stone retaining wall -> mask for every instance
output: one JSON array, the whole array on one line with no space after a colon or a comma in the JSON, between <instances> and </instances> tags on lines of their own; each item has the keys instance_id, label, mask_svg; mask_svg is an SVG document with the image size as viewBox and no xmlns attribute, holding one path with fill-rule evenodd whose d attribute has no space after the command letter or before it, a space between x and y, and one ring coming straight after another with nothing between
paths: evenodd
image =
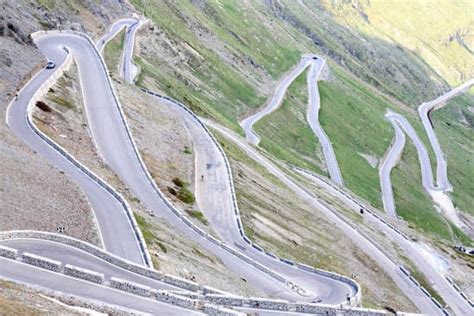
<instances>
[{"instance_id":1,"label":"stone retaining wall","mask_svg":"<svg viewBox=\"0 0 474 316\"><path fill-rule=\"evenodd\" d=\"M209 293L223 293L218 290L201 286L194 282L162 273L162 272L144 267L128 261L86 242L68 236L52 233L33 231L9 231L5 232L0 232L0 240L20 238L29 238L47 240L67 245L84 251L112 264L127 270L138 274L147 277L166 283L194 292L199 291Z\"/></svg>"},{"instance_id":2,"label":"stone retaining wall","mask_svg":"<svg viewBox=\"0 0 474 316\"><path fill-rule=\"evenodd\" d=\"M67 275L74 277L79 278L96 283L101 284L104 282L104 274L78 267L68 264L67 263L64 267L64 273Z\"/></svg>"},{"instance_id":3,"label":"stone retaining wall","mask_svg":"<svg viewBox=\"0 0 474 316\"><path fill-rule=\"evenodd\" d=\"M227 308L221 307L216 306L211 304L206 304L205 303L203 312L211 316L244 316L248 314L239 311L235 311Z\"/></svg>"},{"instance_id":4,"label":"stone retaining wall","mask_svg":"<svg viewBox=\"0 0 474 316\"><path fill-rule=\"evenodd\" d=\"M18 255L18 251L15 249L9 247L3 246L0 245L0 256L3 257L11 259L16 259L17 255Z\"/></svg>"},{"instance_id":5,"label":"stone retaining wall","mask_svg":"<svg viewBox=\"0 0 474 316\"><path fill-rule=\"evenodd\" d=\"M180 306L189 309L194 309L194 310L198 309L199 303L199 301L197 300L182 296L172 293L168 291L156 291L153 295L157 300L170 304Z\"/></svg>"},{"instance_id":6,"label":"stone retaining wall","mask_svg":"<svg viewBox=\"0 0 474 316\"><path fill-rule=\"evenodd\" d=\"M25 263L29 264L49 270L56 272L60 272L62 268L62 263L59 261L54 260L46 258L40 256L25 252L22 256L22 261Z\"/></svg>"},{"instance_id":7,"label":"stone retaining wall","mask_svg":"<svg viewBox=\"0 0 474 316\"><path fill-rule=\"evenodd\" d=\"M114 277L110 277L110 286L117 289L135 294L142 296L149 297L151 293L151 289L150 287L125 280L118 278Z\"/></svg>"}]
</instances>

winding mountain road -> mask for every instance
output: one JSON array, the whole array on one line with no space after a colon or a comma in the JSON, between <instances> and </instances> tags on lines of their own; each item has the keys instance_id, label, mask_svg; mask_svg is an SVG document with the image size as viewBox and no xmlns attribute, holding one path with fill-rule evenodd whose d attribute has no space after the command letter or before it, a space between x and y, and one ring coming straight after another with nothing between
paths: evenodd
<instances>
[{"instance_id":1,"label":"winding mountain road","mask_svg":"<svg viewBox=\"0 0 474 316\"><path fill-rule=\"evenodd\" d=\"M105 249L117 255L137 263L144 264L145 259L138 240L131 223L121 202L80 169L75 166L55 149L49 145L37 135L28 123L27 117L29 113L28 105L31 98L47 79L54 74L55 69L42 69L20 92L17 99L10 104L7 110L7 124L14 133L18 137L33 150L44 157L47 161L60 169L77 182L86 195L95 215L98 227ZM93 49L87 40L77 35L65 34L55 35L51 34L46 37L40 37L35 41L43 54L60 66L65 60L67 55L63 48L65 44L72 50L78 66L86 104L102 104L108 99L106 86L99 78L105 79L102 73Z\"/></svg>"},{"instance_id":2,"label":"winding mountain road","mask_svg":"<svg viewBox=\"0 0 474 316\"><path fill-rule=\"evenodd\" d=\"M365 253L381 267L394 281L397 285L413 302L422 312L431 315L440 315L441 311L415 286L400 271L398 264L395 263L382 252L378 246L363 235L354 227L333 211L305 189L299 185L281 170L246 142L233 132L209 120L204 120L205 124L216 130L229 140L238 146L251 158L261 165L278 178L316 210L323 213L329 219ZM461 300L460 305L464 311L470 310L469 306L466 307L466 303ZM417 266L423 266L423 260L417 260ZM446 281L442 276L440 276L442 284L445 285ZM344 198L339 193L340 199ZM458 300L457 296L453 302Z\"/></svg>"},{"instance_id":3,"label":"winding mountain road","mask_svg":"<svg viewBox=\"0 0 474 316\"><path fill-rule=\"evenodd\" d=\"M321 144L325 162L331 180L342 187L344 184L335 153L332 144L319 122L320 98L317 82L325 65L325 60L318 58L317 60L313 60L307 77L308 89L308 101L309 103L307 115L307 120L311 128Z\"/></svg>"},{"instance_id":4,"label":"winding mountain road","mask_svg":"<svg viewBox=\"0 0 474 316\"><path fill-rule=\"evenodd\" d=\"M300 61L297 65L281 78L276 87L275 91L270 100L267 104L263 109L248 117L244 119L240 122L241 127L243 128L246 136L249 142L256 146L260 141L260 137L255 133L253 129L253 125L262 118L267 115L276 110L281 104L285 95L287 90L291 84L311 63L313 59L314 55L303 55Z\"/></svg>"},{"instance_id":5,"label":"winding mountain road","mask_svg":"<svg viewBox=\"0 0 474 316\"><path fill-rule=\"evenodd\" d=\"M353 288L344 282L301 270L264 255L243 243L237 229L228 229L237 226L235 217L231 217L218 228L224 238L243 254L283 275L294 284L304 291L305 295L298 294L285 283L277 281L269 275L210 241L189 227L171 208L150 177L135 146L119 104L116 98L102 61L93 45L85 37L70 33L57 33L49 32L34 38L42 53L59 66L66 60L63 46L67 46L70 53L74 58L78 67L87 118L92 137L100 155L144 204L157 215L164 218L179 231L190 239L195 241L208 251L219 257L226 266L255 286L271 296L285 299L309 301L318 298L329 304L338 304L346 301L346 295L355 295ZM38 147L46 152L45 159L65 160L34 134L25 123L28 101L46 78L53 74L54 70L43 70L23 90L18 101L10 109L11 128L18 126L24 127L18 135L32 134L32 138L28 144L34 148ZM120 228L115 224L121 220L119 216L111 218L104 212L105 218L98 218L102 234L110 234L110 243L124 247L123 252L116 254L132 260L133 248L125 239L133 236L130 227ZM63 161L59 166L78 180L90 181L76 167ZM53 257L58 253L54 248L41 243L34 249ZM97 198L98 207L102 203L116 211L119 207L110 203L106 196ZM211 148L207 160L221 159L221 155L216 155L215 148ZM122 24L115 24L112 30L115 34L129 22ZM89 196L101 192L94 182ZM223 233L226 229L234 233L227 239ZM109 232L102 226L102 222L111 224ZM213 211L217 212L218 203L214 203ZM225 194L225 199L231 199L231 194ZM226 212L233 213L231 206ZM218 161L210 164L220 165ZM135 32L126 32L132 36ZM86 191L89 187L82 185ZM224 183L228 183L228 179L224 179ZM124 54L125 58L132 55ZM227 228L223 225L233 225Z\"/></svg>"},{"instance_id":6,"label":"winding mountain road","mask_svg":"<svg viewBox=\"0 0 474 316\"><path fill-rule=\"evenodd\" d=\"M168 105L183 113L187 128L194 133L197 173L205 174L205 180L201 183L196 180L196 193L198 204L203 209L213 228L228 246L281 274L305 290L310 296L301 296L287 286L205 238L186 224L175 212L151 179L136 148L103 63L94 46L82 36L68 33L53 33L34 39L43 54L58 65L62 64L66 57L63 46L67 46L78 66L87 117L92 136L100 154L124 182L149 209L166 220L184 235L221 259L226 266L269 295L290 300L312 300L319 296L325 303L338 304L344 301L347 293L355 294L348 284L297 269L265 255L246 244L239 233L232 197L232 191L228 173L225 169L225 158L197 120L170 100ZM137 263L143 264L145 259L136 236L122 206L114 197L67 160L35 134L25 120L28 110L28 102L44 81L53 74L55 70L43 70L28 83L19 95L19 99L9 106L7 120L13 131L32 148L77 181L86 194L95 212L106 250ZM5 259L0 259L2 264L0 275L23 282L40 284L49 288L123 306L129 306L140 311L179 314L180 308L143 298L139 300L135 296L74 279ZM414 296L420 295L403 276L396 265L348 224L333 213L269 162L255 154L254 149L237 139L233 139L252 156L256 156L262 164L288 185L339 225L348 236L353 236L355 242L380 264L395 281L415 302L422 311L432 314L438 314L439 310L433 307L429 300ZM0 243L10 244L23 251L35 250L52 258L63 255L83 266L89 264L95 269L115 269L84 254L61 245L40 241L14 240ZM130 65L133 52L134 26L137 21L132 19L126 22L114 24L111 32L116 34L124 27L128 28L123 56L125 81L132 82L134 74ZM291 82L283 80L281 96L277 92L280 101ZM224 133L228 132L211 122L206 123ZM313 109L317 111L320 105L315 95ZM104 44L113 36L109 34L103 37ZM249 131L254 123L248 123ZM312 80L317 80L317 72ZM47 274L47 281L43 280Z\"/></svg>"},{"instance_id":7,"label":"winding mountain road","mask_svg":"<svg viewBox=\"0 0 474 316\"><path fill-rule=\"evenodd\" d=\"M443 214L454 224L461 229L465 231L470 229L459 217L451 199L446 193L453 190L448 178L447 171L447 163L429 117L429 113L445 105L446 101L464 91L474 84L474 78L446 93L434 100L423 104L418 109L419 115L429 139L436 158L436 179L434 178L429 155L425 146L412 126L405 117L392 111L388 111L385 116L391 123L395 131L395 136L391 146L385 155L379 166L379 173L381 181L382 199L385 211L392 216L396 217L396 210L390 176L391 171L397 164L405 144L405 135L408 136L416 148L421 170L423 188L429 193L435 203L443 210Z\"/></svg>"},{"instance_id":8,"label":"winding mountain road","mask_svg":"<svg viewBox=\"0 0 474 316\"><path fill-rule=\"evenodd\" d=\"M244 130L246 137L250 143L257 146L260 141L260 139L253 129L253 125L265 116L278 109L281 105L288 89L292 82L309 66L309 70L307 75L308 97L308 106L306 118L312 130L322 147L324 158L328 171L331 180L340 186L344 185L343 180L332 144L319 122L320 98L317 82L323 70L326 65L325 60L312 54L302 55L300 62L281 79L277 85L275 91L267 105L261 110L241 121L240 124Z\"/></svg>"}]
</instances>

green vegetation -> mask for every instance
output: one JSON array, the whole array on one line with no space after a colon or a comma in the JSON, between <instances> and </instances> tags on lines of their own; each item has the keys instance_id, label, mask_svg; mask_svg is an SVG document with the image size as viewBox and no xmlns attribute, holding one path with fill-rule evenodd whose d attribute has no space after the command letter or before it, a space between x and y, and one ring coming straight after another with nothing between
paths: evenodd
<instances>
[{"instance_id":1,"label":"green vegetation","mask_svg":"<svg viewBox=\"0 0 474 316\"><path fill-rule=\"evenodd\" d=\"M275 26L258 23L262 8L255 8L259 11L247 10L237 2L227 1L221 4L216 2L205 2L200 6L187 2L158 1L153 3L147 3L146 15L156 24L186 57L186 61L179 64L173 69L165 67L156 68L167 62L156 55L142 56L138 62L145 72L142 76L150 78L149 84L154 84L171 96L195 108L200 108L201 112L216 119L235 130L240 130L236 120L243 114L262 105L267 96L259 91L262 82L270 79L261 72L266 70L272 78L276 79L300 59L300 50L296 48L296 40L286 32L275 32ZM212 46L203 43L202 36L206 35L208 29L213 33ZM143 10L144 0L131 1L139 10ZM247 78L249 73L256 77L250 83ZM232 56L234 63L223 57ZM141 85L146 80L142 77L138 81Z\"/></svg>"},{"instance_id":2,"label":"green vegetation","mask_svg":"<svg viewBox=\"0 0 474 316\"><path fill-rule=\"evenodd\" d=\"M157 245L165 254L167 251L167 249L164 243L160 241L154 232L156 229L156 227L150 223L146 221L144 217L139 214L135 212L134 216L141 231L148 247L150 247L153 245Z\"/></svg>"},{"instance_id":3,"label":"green vegetation","mask_svg":"<svg viewBox=\"0 0 474 316\"><path fill-rule=\"evenodd\" d=\"M286 161L294 165L321 173L325 175L322 159L322 154L316 138L306 121L307 95L306 71L299 75L290 86L280 108L270 115L265 117L254 125L254 129L261 138L260 146L279 159Z\"/></svg>"},{"instance_id":4,"label":"green vegetation","mask_svg":"<svg viewBox=\"0 0 474 316\"><path fill-rule=\"evenodd\" d=\"M188 204L192 204L195 202L195 198L192 192L190 192L188 188L188 184L181 179L176 177L171 180L178 189L177 191L173 188L169 188L169 192L174 195L183 202Z\"/></svg>"},{"instance_id":5,"label":"green vegetation","mask_svg":"<svg viewBox=\"0 0 474 316\"><path fill-rule=\"evenodd\" d=\"M188 154L192 154L192 150L189 146L185 146L183 152L183 153Z\"/></svg>"},{"instance_id":6,"label":"green vegetation","mask_svg":"<svg viewBox=\"0 0 474 316\"><path fill-rule=\"evenodd\" d=\"M178 187L182 188L186 186L187 185L186 182L185 182L181 179L177 177L176 177L172 179L172 182Z\"/></svg>"},{"instance_id":7,"label":"green vegetation","mask_svg":"<svg viewBox=\"0 0 474 316\"><path fill-rule=\"evenodd\" d=\"M399 254L399 255L405 264L405 269L406 267L409 271L411 276L413 276L420 284L422 286L439 302L440 302L444 307L445 303L443 299L436 291L431 285L430 283L421 271L417 269L415 265L404 255L403 254Z\"/></svg>"},{"instance_id":8,"label":"green vegetation","mask_svg":"<svg viewBox=\"0 0 474 316\"><path fill-rule=\"evenodd\" d=\"M147 49L134 58L143 70L138 79L138 84L164 93L186 104L199 115L210 117L242 134L237 121L262 105L273 90L274 83L286 71L296 64L302 53L313 52L322 54L327 60L332 73L331 81L319 83L322 105L320 116L322 125L333 144L344 180L348 188L378 208L382 208L377 163L383 157L394 135L391 125L383 116L389 107L406 116L424 142L428 145L427 137L414 109L420 102L432 99L447 88L446 82L431 67L433 63L420 59L417 51L411 51L412 46L398 38L391 42L390 32L379 24L392 19L389 15L401 15L403 10L388 13L387 7L394 4L385 3L382 11L379 4L372 6L364 4L358 8L346 3L334 4L327 1L312 3L304 9L298 1L259 2L213 1L199 3L183 1L177 2L165 0L155 1L133 0L132 4L142 13L146 3L146 14L156 25L151 29L144 30L147 41L142 43ZM303 75L293 83L282 107L258 123L255 128L262 138L261 147L278 159L324 174L319 145L305 120L306 90ZM415 153L408 149L400 167L395 172L396 205L401 207L400 214L422 231L449 240L463 237L440 218L413 172L419 168ZM463 191L457 203L467 205L469 191ZM397 20L393 27L408 32ZM443 25L450 33L455 31L451 25ZM184 192L180 195L192 202L190 195ZM372 30L371 23L378 24L378 32ZM415 19L414 10L407 19ZM439 29L433 31L439 38ZM433 159L431 146L427 146ZM170 67L170 57L175 63ZM440 2L440 7L446 6L444 2ZM462 25L464 19L455 25Z\"/></svg>"},{"instance_id":9,"label":"green vegetation","mask_svg":"<svg viewBox=\"0 0 474 316\"><path fill-rule=\"evenodd\" d=\"M192 192L191 193L187 187L183 187L178 190L177 195L178 199L179 199L183 202L188 204L192 204L195 202L195 198Z\"/></svg>"},{"instance_id":10,"label":"green vegetation","mask_svg":"<svg viewBox=\"0 0 474 316\"><path fill-rule=\"evenodd\" d=\"M443 153L447 156L448 168L448 176L453 188L451 195L455 206L462 211L474 216L474 181L474 139L473 135L474 129L474 87L470 91L451 100L442 108L433 112L432 117L434 125Z\"/></svg>"},{"instance_id":11,"label":"green vegetation","mask_svg":"<svg viewBox=\"0 0 474 316\"><path fill-rule=\"evenodd\" d=\"M115 37L108 42L104 48L104 58L107 68L110 72L115 73L118 69L120 62L125 36L125 29L121 30Z\"/></svg>"},{"instance_id":12,"label":"green vegetation","mask_svg":"<svg viewBox=\"0 0 474 316\"><path fill-rule=\"evenodd\" d=\"M205 218L203 213L197 210L187 209L186 212L193 218L195 218L199 220L202 224L207 225L208 225L208 222L206 218Z\"/></svg>"},{"instance_id":13,"label":"green vegetation","mask_svg":"<svg viewBox=\"0 0 474 316\"><path fill-rule=\"evenodd\" d=\"M464 79L470 76L474 67L474 60L472 56L472 40L474 35L472 31L473 24L472 15L474 11L474 2L470 0L461 0L457 1L441 0L436 1L412 0L403 2L403 6L396 9L397 3L393 1L373 1L369 2L359 1L357 6L353 6L349 3L341 2L335 4L325 0L324 7L335 15L336 20L351 27L368 36L379 38L387 38L417 53L429 65L445 78L452 85L458 85Z\"/></svg>"}]
</instances>

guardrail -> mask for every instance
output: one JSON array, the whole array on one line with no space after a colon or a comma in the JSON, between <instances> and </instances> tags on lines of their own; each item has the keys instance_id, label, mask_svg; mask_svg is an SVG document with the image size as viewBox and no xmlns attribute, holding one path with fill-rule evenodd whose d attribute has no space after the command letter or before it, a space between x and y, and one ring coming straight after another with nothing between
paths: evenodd
<instances>
[{"instance_id":1,"label":"guardrail","mask_svg":"<svg viewBox=\"0 0 474 316\"><path fill-rule=\"evenodd\" d=\"M218 149L224 160L226 169L228 175L231 191L234 213L237 219L237 227L242 238L247 244L263 254L275 260L277 260L301 270L340 281L350 285L354 290L355 294L351 303L353 304L357 304L361 302L361 293L360 286L353 280L342 275L328 271L293 262L287 259L281 259L269 252L267 252L261 247L254 243L246 236L241 220L240 211L238 207L230 164L225 153L220 145L208 128L189 108L180 102L166 96L156 93L144 88L140 88L143 92L168 101L180 107L193 117L205 131ZM301 295L303 290L297 285L278 274L276 275L270 275L278 280L285 283L296 292ZM229 250L229 251L239 253L235 250L225 245L223 246ZM191 226L195 229L201 230L196 226ZM193 225L189 220L188 225ZM206 234L203 230L201 234Z\"/></svg>"},{"instance_id":2,"label":"guardrail","mask_svg":"<svg viewBox=\"0 0 474 316\"><path fill-rule=\"evenodd\" d=\"M470 307L474 309L474 301L470 300L469 298L462 290L459 286L459 285L455 283L453 279L448 276L445 277L445 278L448 282L461 296L470 306Z\"/></svg>"},{"instance_id":3,"label":"guardrail","mask_svg":"<svg viewBox=\"0 0 474 316\"><path fill-rule=\"evenodd\" d=\"M72 57L67 47L64 47L67 56L65 61L40 87L32 96L27 107L26 122L33 132L37 135L47 144L59 153L69 162L110 194L121 204L124 211L131 226L138 243L143 258L146 266L153 267L153 264L147 246L140 229L127 202L115 189L89 169L78 161L75 157L51 139L36 126L32 119L32 112L36 101L40 100L63 74L72 65ZM81 33L70 31L64 31L64 33L69 33L81 36L87 39L97 53L96 47L92 43L89 37ZM35 39L46 33L45 31L39 31L31 34L31 38ZM51 33L56 34L63 33L58 31L48 31Z\"/></svg>"},{"instance_id":4,"label":"guardrail","mask_svg":"<svg viewBox=\"0 0 474 316\"><path fill-rule=\"evenodd\" d=\"M362 203L357 199L350 194L343 190L338 186L329 181L323 177L293 165L289 165L294 169L298 171L299 173L303 173L315 178L323 182L337 192L345 197L355 204L362 210L367 213L371 215L382 223L389 228L408 241L411 241L410 237L406 234L391 224L387 222L384 218L379 215L374 211L370 210L370 207Z\"/></svg>"}]
</instances>

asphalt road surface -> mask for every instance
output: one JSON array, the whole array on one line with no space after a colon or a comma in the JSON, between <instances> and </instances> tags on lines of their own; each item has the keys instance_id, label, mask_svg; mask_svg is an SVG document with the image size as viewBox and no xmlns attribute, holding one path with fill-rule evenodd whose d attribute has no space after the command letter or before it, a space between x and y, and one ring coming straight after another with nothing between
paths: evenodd
<instances>
[{"instance_id":1,"label":"asphalt road surface","mask_svg":"<svg viewBox=\"0 0 474 316\"><path fill-rule=\"evenodd\" d=\"M44 81L54 73L55 69L42 69L20 92L18 98L7 108L7 123L16 136L29 146L33 150L44 157L46 161L63 171L70 177L75 180L84 192L94 212L105 250L136 263L143 264L144 260L139 244L125 210L120 202L88 176L76 167L34 133L27 123L26 119L28 102ZM95 89L95 84L89 81L88 74L95 71L92 67L87 67L87 58L93 58L93 53L89 50L81 50L81 46L86 47L90 46L85 39L72 35L63 34L57 37L51 36L38 39L36 42L43 54L58 65L62 64L66 58L66 54L62 47L67 43L85 53L75 55L83 81L89 83L88 89ZM85 100L99 105L101 100Z\"/></svg>"}]
</instances>

